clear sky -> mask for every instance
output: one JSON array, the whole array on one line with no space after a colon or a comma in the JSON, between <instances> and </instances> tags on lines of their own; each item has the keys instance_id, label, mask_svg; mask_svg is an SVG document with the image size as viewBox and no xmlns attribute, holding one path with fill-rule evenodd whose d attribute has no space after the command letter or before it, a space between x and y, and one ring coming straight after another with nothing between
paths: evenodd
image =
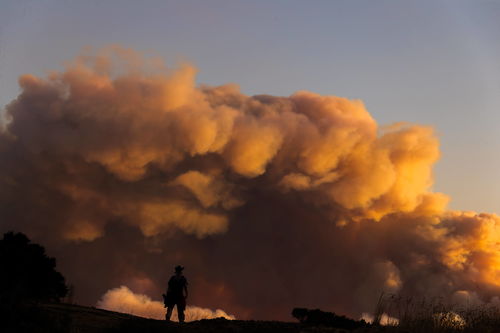
<instances>
[{"instance_id":1,"label":"clear sky","mask_svg":"<svg viewBox=\"0 0 500 333\"><path fill-rule=\"evenodd\" d=\"M42 75L51 69L61 69L65 61L77 55L83 46L99 47L114 43L163 56L169 64L188 59L199 68L198 82L214 85L237 82L244 93L286 95L304 89L316 92L363 100L372 116L382 125L400 121L414 122L434 126L441 140L442 157L436 168L436 182L434 189L452 196L451 209L500 212L500 0L481 0L355 1L269 1L190 0L178 1L17 1L0 0L0 107L15 98L18 92L17 77L24 73Z\"/></svg>"}]
</instances>

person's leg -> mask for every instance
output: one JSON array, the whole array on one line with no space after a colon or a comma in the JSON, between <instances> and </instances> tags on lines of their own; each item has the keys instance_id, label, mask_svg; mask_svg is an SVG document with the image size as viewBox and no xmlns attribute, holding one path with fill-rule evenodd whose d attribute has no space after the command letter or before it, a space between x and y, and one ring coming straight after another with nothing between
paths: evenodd
<instances>
[{"instance_id":1,"label":"person's leg","mask_svg":"<svg viewBox=\"0 0 500 333\"><path fill-rule=\"evenodd\" d=\"M172 313L173 309L173 305L169 305L167 308L167 312L165 316L166 321L170 321L170 320Z\"/></svg>"},{"instance_id":2,"label":"person's leg","mask_svg":"<svg viewBox=\"0 0 500 333\"><path fill-rule=\"evenodd\" d=\"M185 313L184 315L185 308L181 306L180 308L178 305L177 309L178 313L178 318L180 323L184 322L185 318Z\"/></svg>"},{"instance_id":3,"label":"person's leg","mask_svg":"<svg viewBox=\"0 0 500 333\"><path fill-rule=\"evenodd\" d=\"M186 306L186 302L184 298L178 301L177 306L178 316L179 322L184 322L185 318L185 314L184 313Z\"/></svg>"}]
</instances>

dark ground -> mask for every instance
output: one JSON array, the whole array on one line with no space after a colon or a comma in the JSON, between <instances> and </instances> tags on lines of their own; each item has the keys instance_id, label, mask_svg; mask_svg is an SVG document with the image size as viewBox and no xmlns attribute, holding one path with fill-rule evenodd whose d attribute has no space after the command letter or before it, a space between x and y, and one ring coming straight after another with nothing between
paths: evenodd
<instances>
[{"instance_id":1,"label":"dark ground","mask_svg":"<svg viewBox=\"0 0 500 333\"><path fill-rule=\"evenodd\" d=\"M282 332L291 333L322 332L352 332L346 330L330 327L306 325L295 322L258 321L227 320L222 318L196 321L182 324L174 322L168 323L164 321L143 318L121 313L75 305L61 304L45 304L37 306L24 307L20 310L3 312L3 315L8 315L7 324L1 331L6 333L17 332L41 332L60 333L64 332L77 333L120 332L126 333L139 332L193 333L266 332L278 333ZM377 332L373 329L359 329L354 332Z\"/></svg>"},{"instance_id":2,"label":"dark ground","mask_svg":"<svg viewBox=\"0 0 500 333\"><path fill-rule=\"evenodd\" d=\"M0 303L0 333L22 333L26 332L35 333L94 333L106 332L117 333L154 333L158 332L167 333L237 333L259 332L272 333L321 333L325 332L332 333L470 333L500 333L500 327L498 317L490 317L483 315L477 323L471 322L471 326L461 327L451 327L447 325L436 325L435 319L415 322L405 327L385 326L367 326L351 330L332 326L294 322L226 320L222 318L196 321L183 324L143 318L122 313L75 305L59 303L12 307Z\"/></svg>"}]
</instances>

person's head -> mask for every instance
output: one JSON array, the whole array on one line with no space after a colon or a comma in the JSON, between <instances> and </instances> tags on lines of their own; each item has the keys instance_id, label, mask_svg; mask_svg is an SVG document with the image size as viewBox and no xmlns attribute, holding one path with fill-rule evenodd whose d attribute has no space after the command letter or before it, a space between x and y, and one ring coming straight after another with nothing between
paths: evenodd
<instances>
[{"instance_id":1,"label":"person's head","mask_svg":"<svg viewBox=\"0 0 500 333\"><path fill-rule=\"evenodd\" d=\"M184 269L185 268L179 265L175 267L175 274L180 275L181 275Z\"/></svg>"}]
</instances>

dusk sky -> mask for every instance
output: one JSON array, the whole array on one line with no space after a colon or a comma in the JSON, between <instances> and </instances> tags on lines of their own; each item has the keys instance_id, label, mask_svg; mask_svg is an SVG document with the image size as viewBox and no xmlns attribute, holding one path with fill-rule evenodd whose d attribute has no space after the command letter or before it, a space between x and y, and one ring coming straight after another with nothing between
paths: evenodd
<instances>
[{"instance_id":1,"label":"dusk sky","mask_svg":"<svg viewBox=\"0 0 500 333\"><path fill-rule=\"evenodd\" d=\"M354 1L145 1L16 1L0 0L0 106L10 102L18 93L17 77L24 73L40 74L61 69L64 62L76 56L85 45L97 48L114 43L163 57L169 65L186 60L192 62L199 70L197 82L214 85L236 82L245 94L270 94L287 96L296 91L304 89L320 93L362 100L380 125L404 121L434 126L440 138L442 156L435 169L435 190L449 194L452 199L450 205L454 209L500 212L500 132L497 128L500 121L500 1L494 0Z\"/></svg>"},{"instance_id":2,"label":"dusk sky","mask_svg":"<svg viewBox=\"0 0 500 333\"><path fill-rule=\"evenodd\" d=\"M76 287L76 302L123 312L139 306L135 313L161 319L164 311L159 298L174 265L184 264L192 286L188 314L192 319L223 315L228 318L289 320L293 306L327 309L358 318L372 310L380 292L443 297L457 303L500 304L500 130L500 0L344 1L0 1L0 232L16 230L45 245L69 283ZM256 283L264 274L266 283Z\"/></svg>"}]
</instances>

